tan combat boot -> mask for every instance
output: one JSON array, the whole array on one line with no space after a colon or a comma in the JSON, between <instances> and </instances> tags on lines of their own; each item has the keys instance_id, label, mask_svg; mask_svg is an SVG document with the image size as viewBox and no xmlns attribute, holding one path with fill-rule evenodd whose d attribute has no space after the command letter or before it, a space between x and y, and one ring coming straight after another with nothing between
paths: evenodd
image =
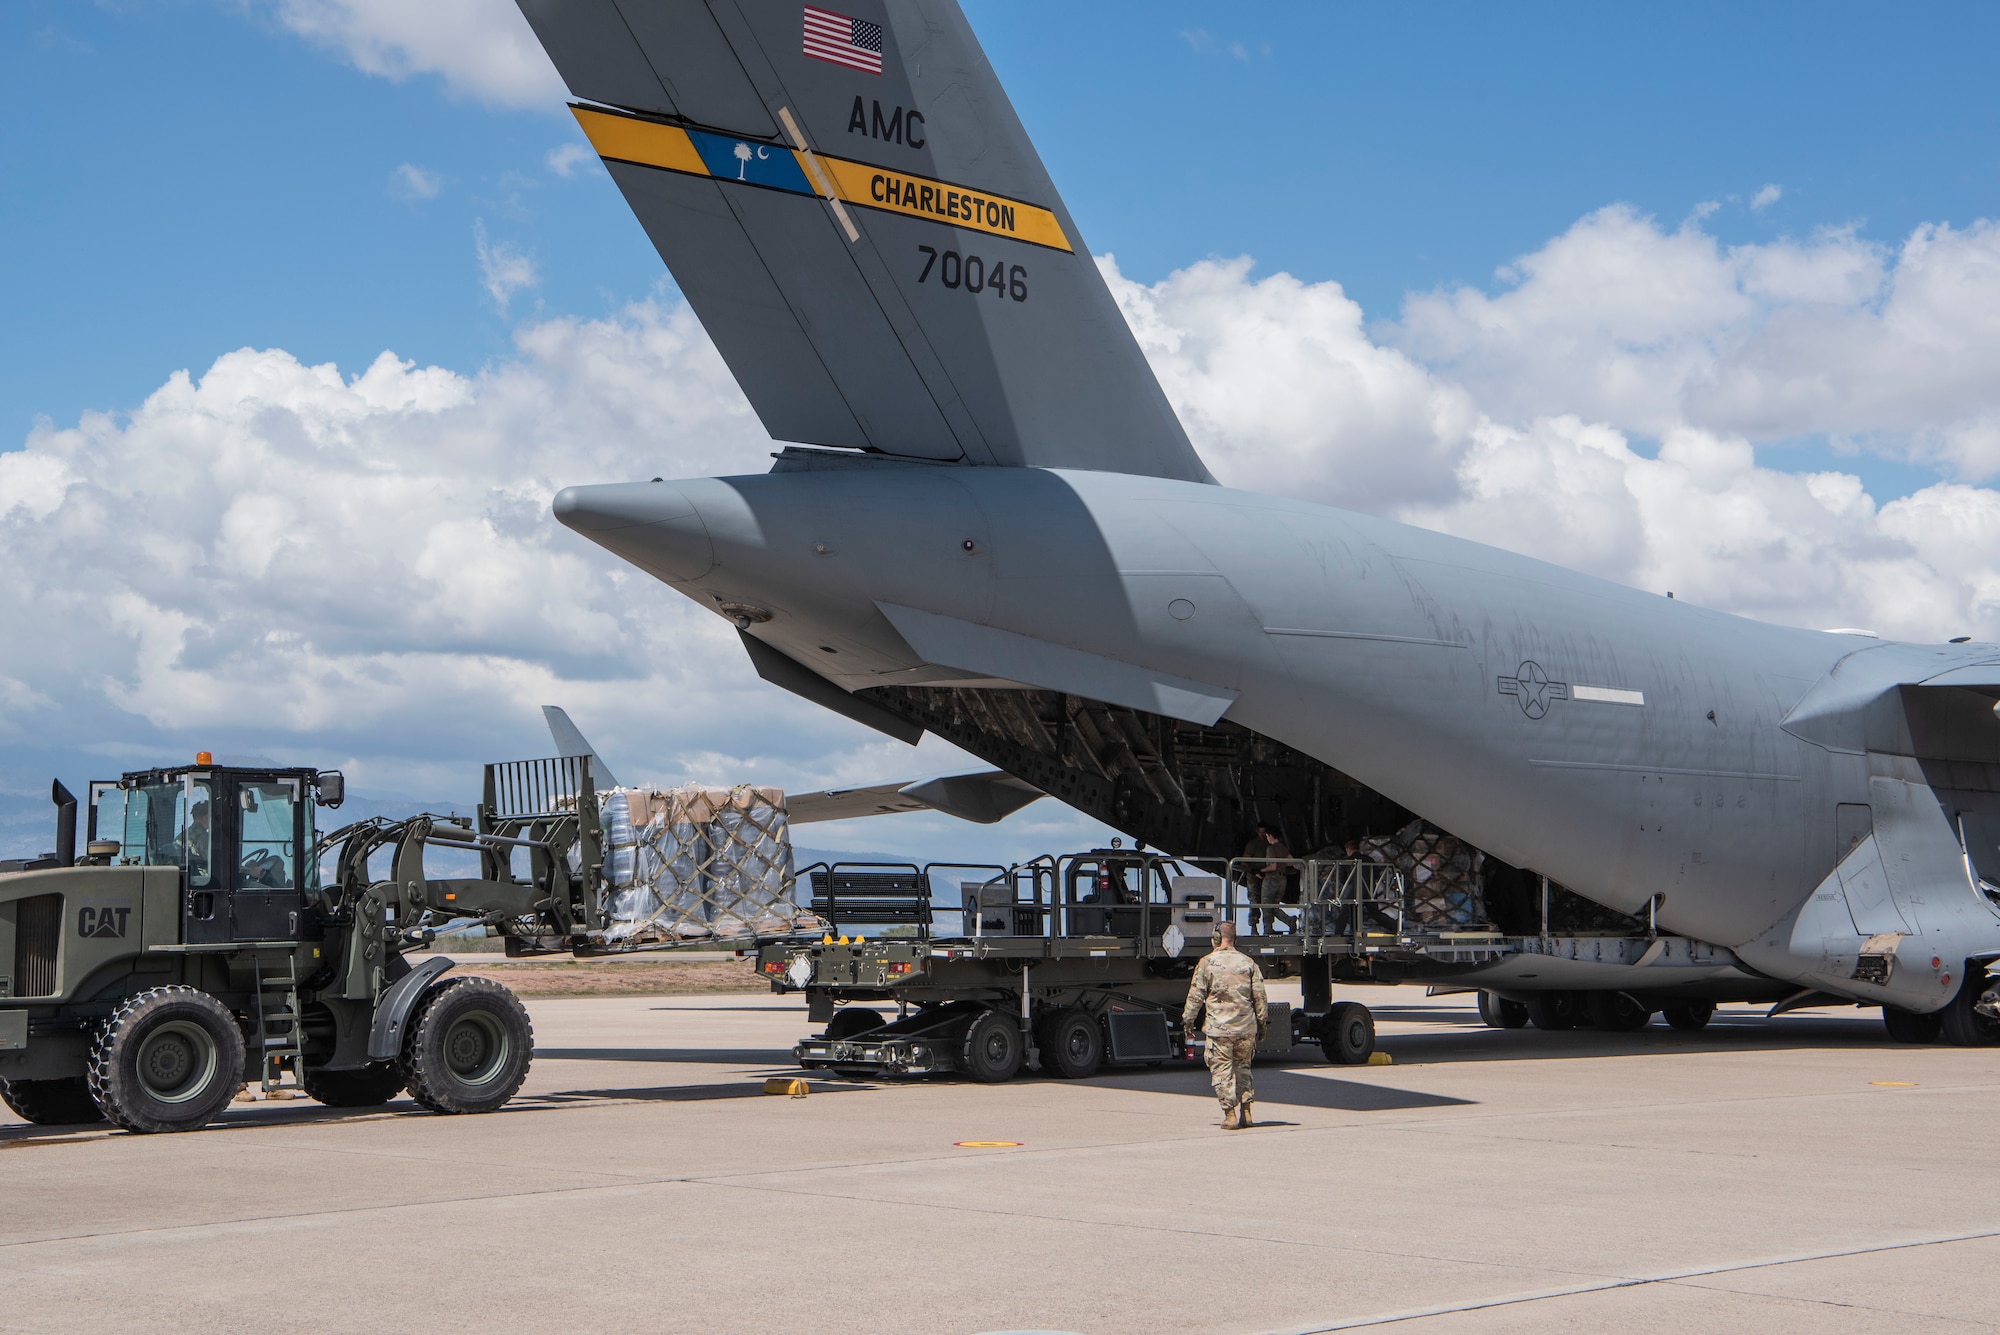
<instances>
[{"instance_id":1,"label":"tan combat boot","mask_svg":"<svg viewBox=\"0 0 2000 1335\"><path fill-rule=\"evenodd\" d=\"M1241 1129L1247 1129L1254 1125L1253 1113L1254 1105L1253 1101L1246 1101L1239 1106L1237 1126Z\"/></svg>"},{"instance_id":2,"label":"tan combat boot","mask_svg":"<svg viewBox=\"0 0 2000 1335\"><path fill-rule=\"evenodd\" d=\"M1239 1113L1236 1107L1226 1107L1223 1112L1223 1117L1221 1123L1221 1129L1239 1129Z\"/></svg>"}]
</instances>

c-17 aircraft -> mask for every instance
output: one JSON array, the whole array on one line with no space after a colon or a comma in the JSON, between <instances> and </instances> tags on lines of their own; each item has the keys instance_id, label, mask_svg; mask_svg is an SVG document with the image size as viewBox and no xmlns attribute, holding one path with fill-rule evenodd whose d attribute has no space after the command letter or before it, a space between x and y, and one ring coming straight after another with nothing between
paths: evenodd
<instances>
[{"instance_id":1,"label":"c-17 aircraft","mask_svg":"<svg viewBox=\"0 0 2000 1335\"><path fill-rule=\"evenodd\" d=\"M905 741L931 731L1044 792L1179 857L1229 858L1258 821L1279 825L1292 848L1330 847L1419 818L1485 852L1489 894L1545 877L1585 899L1734 955L1729 968L1676 972L1680 997L1879 1004L1894 1038L1992 1042L1995 1027L1973 1011L2000 935L2000 646L1902 643L1748 621L1446 535L1293 499L1218 486L1182 430L960 9L950 0L838 0L841 12L781 0L518 0L575 98L575 116L773 438L791 443L767 475L569 487L554 500L559 521L735 623L762 677ZM1574 983L1526 958L1457 978L1517 998Z\"/></svg>"}]
</instances>

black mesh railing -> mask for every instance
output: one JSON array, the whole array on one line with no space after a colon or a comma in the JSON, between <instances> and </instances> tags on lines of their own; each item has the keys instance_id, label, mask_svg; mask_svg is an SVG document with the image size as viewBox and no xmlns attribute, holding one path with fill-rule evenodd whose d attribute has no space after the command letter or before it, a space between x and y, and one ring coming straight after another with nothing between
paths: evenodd
<instances>
[{"instance_id":1,"label":"black mesh railing","mask_svg":"<svg viewBox=\"0 0 2000 1335\"><path fill-rule=\"evenodd\" d=\"M546 817L575 813L579 794L583 792L587 779L588 757L560 757L497 763L486 765L487 805L498 820Z\"/></svg>"}]
</instances>

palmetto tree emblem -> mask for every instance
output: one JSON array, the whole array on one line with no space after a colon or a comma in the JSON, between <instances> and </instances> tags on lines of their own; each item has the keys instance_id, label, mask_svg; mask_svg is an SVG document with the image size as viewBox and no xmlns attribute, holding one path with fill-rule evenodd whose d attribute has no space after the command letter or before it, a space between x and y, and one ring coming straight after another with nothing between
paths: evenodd
<instances>
[{"instance_id":1,"label":"palmetto tree emblem","mask_svg":"<svg viewBox=\"0 0 2000 1335\"><path fill-rule=\"evenodd\" d=\"M746 180L747 167L754 157L751 147L746 143L740 141L735 144L733 152L739 163L739 180Z\"/></svg>"}]
</instances>

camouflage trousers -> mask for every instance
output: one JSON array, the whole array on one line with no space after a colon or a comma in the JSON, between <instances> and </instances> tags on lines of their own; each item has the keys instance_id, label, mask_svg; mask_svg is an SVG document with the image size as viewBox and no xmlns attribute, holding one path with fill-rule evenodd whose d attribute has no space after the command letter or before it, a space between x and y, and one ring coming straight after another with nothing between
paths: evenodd
<instances>
[{"instance_id":1,"label":"camouflage trousers","mask_svg":"<svg viewBox=\"0 0 2000 1335\"><path fill-rule=\"evenodd\" d=\"M1239 1037L1218 1037L1210 1034L1206 1041L1206 1062L1210 1071L1213 1088L1225 1112L1254 1099L1252 1063L1256 1053L1257 1039L1254 1035Z\"/></svg>"},{"instance_id":2,"label":"camouflage trousers","mask_svg":"<svg viewBox=\"0 0 2000 1335\"><path fill-rule=\"evenodd\" d=\"M1250 931L1252 935L1277 932L1282 924L1287 931L1297 931L1296 919L1275 906L1282 903L1287 886L1286 878L1281 874L1261 877L1251 885Z\"/></svg>"}]
</instances>

